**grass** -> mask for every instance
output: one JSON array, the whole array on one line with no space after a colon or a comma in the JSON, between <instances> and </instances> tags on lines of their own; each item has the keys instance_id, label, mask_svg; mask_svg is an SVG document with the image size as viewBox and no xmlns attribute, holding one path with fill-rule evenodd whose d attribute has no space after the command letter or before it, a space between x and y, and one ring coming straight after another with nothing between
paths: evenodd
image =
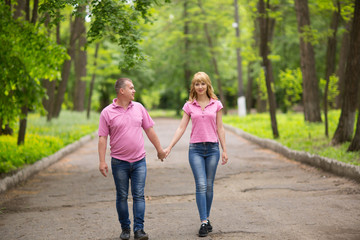
<instances>
[{"instance_id":1,"label":"grass","mask_svg":"<svg viewBox=\"0 0 360 240\"><path fill-rule=\"evenodd\" d=\"M39 160L54 153L69 144L80 139L80 138L97 130L99 118L99 113L93 113L88 121L83 113L79 113L67 111L62 111L61 116L57 119L47 122L45 117L43 117L38 114L30 114L28 118L28 125L26 135L25 144L21 146L17 146L17 132L12 136L0 136L0 175L8 173ZM329 129L330 137L326 138L324 132L324 123L306 123L302 113L297 113L277 114L277 119L280 138L275 140L286 146L295 150L306 151L315 154L355 165L360 165L360 152L346 152L349 143L334 147L330 145L331 138L336 128L340 113L340 111L329 111ZM234 126L261 138L266 138L273 139L272 135L270 117L268 113L262 114L253 114L242 117L231 115L222 116L224 123ZM175 110L153 110L149 112L152 118L166 117L173 118L177 117ZM17 130L17 126L13 129Z\"/></svg>"},{"instance_id":2,"label":"grass","mask_svg":"<svg viewBox=\"0 0 360 240\"><path fill-rule=\"evenodd\" d=\"M346 151L350 143L346 143L338 146L330 146L331 139L336 129L338 121L340 115L340 111L335 110L329 112L328 116L329 122L329 138L325 137L324 123L309 123L304 121L304 117L302 113L297 113L277 114L277 120L280 139L274 139L283 145L295 150L304 151L355 165L360 165L360 152L348 152ZM271 127L270 117L268 113L261 114L253 114L242 117L228 115L223 117L223 122L225 123L241 129L253 135L263 138L273 139Z\"/></svg>"},{"instance_id":3,"label":"grass","mask_svg":"<svg viewBox=\"0 0 360 240\"><path fill-rule=\"evenodd\" d=\"M54 153L67 145L80 139L80 138L97 130L99 118L99 113L92 113L90 120L86 119L85 113L81 113L66 111L62 111L60 117L49 122L46 121L46 117L43 117L38 114L30 114L28 117L27 128L24 145L17 146L17 132L18 126L14 127L15 133L11 136L0 136L0 174L8 173L20 168L27 164L31 164L41 159Z\"/></svg>"}]
</instances>

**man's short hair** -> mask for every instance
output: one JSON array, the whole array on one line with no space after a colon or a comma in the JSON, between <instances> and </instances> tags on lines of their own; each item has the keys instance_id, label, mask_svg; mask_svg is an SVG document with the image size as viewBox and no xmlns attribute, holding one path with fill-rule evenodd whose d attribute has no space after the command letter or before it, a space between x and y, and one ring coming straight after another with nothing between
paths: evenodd
<instances>
[{"instance_id":1,"label":"man's short hair","mask_svg":"<svg viewBox=\"0 0 360 240\"><path fill-rule=\"evenodd\" d=\"M115 86L116 95L117 93L118 95L120 88L125 88L126 85L125 84L126 81L132 82L132 80L128 78L120 78L116 81Z\"/></svg>"}]
</instances>

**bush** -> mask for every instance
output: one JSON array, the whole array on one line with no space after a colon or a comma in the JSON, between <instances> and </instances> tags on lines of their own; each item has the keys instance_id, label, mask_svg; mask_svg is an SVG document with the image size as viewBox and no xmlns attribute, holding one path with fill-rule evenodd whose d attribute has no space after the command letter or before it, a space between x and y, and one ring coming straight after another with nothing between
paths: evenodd
<instances>
[{"instance_id":1,"label":"bush","mask_svg":"<svg viewBox=\"0 0 360 240\"><path fill-rule=\"evenodd\" d=\"M28 126L24 145L17 146L17 132L15 132L13 136L0 136L0 173L8 173L24 166L24 165L31 164L45 157L53 154L67 145L80 139L80 138L97 130L99 115L98 113L93 113L91 119L87 120L84 113L78 113L66 111L63 111L58 119L55 119L50 123L46 121L46 117L42 117L38 114L30 114L28 118Z\"/></svg>"}]
</instances>

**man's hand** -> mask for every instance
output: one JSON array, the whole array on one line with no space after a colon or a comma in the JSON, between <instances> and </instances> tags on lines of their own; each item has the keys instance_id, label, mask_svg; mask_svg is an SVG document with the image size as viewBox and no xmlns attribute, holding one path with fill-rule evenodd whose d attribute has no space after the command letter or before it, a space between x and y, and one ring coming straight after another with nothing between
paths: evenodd
<instances>
[{"instance_id":1,"label":"man's hand","mask_svg":"<svg viewBox=\"0 0 360 240\"><path fill-rule=\"evenodd\" d=\"M159 151L157 155L160 160L163 161L164 160L166 156L166 153L162 148L161 151Z\"/></svg>"},{"instance_id":2,"label":"man's hand","mask_svg":"<svg viewBox=\"0 0 360 240\"><path fill-rule=\"evenodd\" d=\"M108 166L106 162L100 162L99 167L99 169L102 175L106 177L107 177L108 170Z\"/></svg>"}]
</instances>

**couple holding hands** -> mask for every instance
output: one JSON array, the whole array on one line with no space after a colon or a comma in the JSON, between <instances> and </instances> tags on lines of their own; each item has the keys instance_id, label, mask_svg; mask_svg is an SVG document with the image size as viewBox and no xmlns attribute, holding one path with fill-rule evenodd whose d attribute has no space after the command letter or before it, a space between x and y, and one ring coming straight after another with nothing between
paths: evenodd
<instances>
[{"instance_id":1,"label":"couple holding hands","mask_svg":"<svg viewBox=\"0 0 360 240\"><path fill-rule=\"evenodd\" d=\"M222 110L223 106L214 93L209 76L203 72L198 72L193 77L188 101L183 106L183 116L179 126L176 131L172 140L167 148L163 149L153 128L154 122L144 107L139 103L134 101L135 88L131 80L127 78L121 78L116 81L115 88L117 96L110 105L102 110L100 117L98 134L99 138L98 149L100 162L99 167L100 172L106 177L108 173L108 166L105 160L108 136L110 136L110 144L111 166L116 189L116 207L122 231L119 239L130 239L130 223L128 207L128 194L130 181L133 201L133 211L134 221L133 225L134 239L141 240L148 240L148 234L144 232L144 219L145 207L144 190L147 170L145 156L144 141L142 131L143 129L147 136L158 152L158 158L163 159L167 157L171 150L183 135L191 118L192 126L189 148L189 162L194 176L196 188L196 200L201 222L198 237L206 237L212 230L209 218L213 197L213 187L217 166L220 158L219 141L223 151L221 157L222 164L226 164L228 160L225 141L225 132L222 122Z\"/></svg>"}]
</instances>

